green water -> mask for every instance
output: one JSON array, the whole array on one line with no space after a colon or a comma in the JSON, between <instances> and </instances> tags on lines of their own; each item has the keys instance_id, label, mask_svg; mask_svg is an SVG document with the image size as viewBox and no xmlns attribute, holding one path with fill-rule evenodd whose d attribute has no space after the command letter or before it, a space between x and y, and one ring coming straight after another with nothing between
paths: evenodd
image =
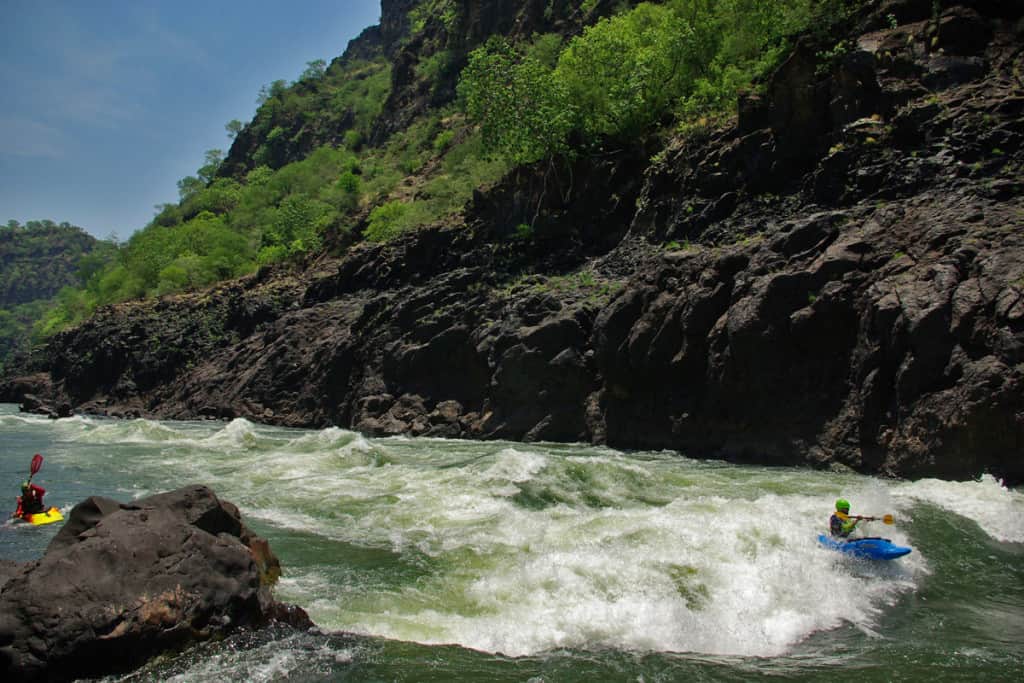
<instances>
[{"instance_id":1,"label":"green water","mask_svg":"<svg viewBox=\"0 0 1024 683\"><path fill-rule=\"evenodd\" d=\"M271 631L243 634L158 661L123 681L516 681L837 680L1020 680L1024 670L1024 496L987 476L975 482L895 482L856 475L732 465L662 452L625 453L582 445L479 443L426 439L370 439L342 430L287 430L248 423L117 421L77 418L55 421L19 415L13 406L0 406L0 483L7 482L11 507L33 452L47 458L36 481L48 489L47 502L66 510L89 494L126 500L192 483L204 483L241 508L245 521L268 539L285 567L277 597L303 606L322 630L314 633ZM815 539L839 495L852 500L854 514L894 514L896 525L873 524L868 530L914 548L914 553L888 564L848 559L819 547ZM24 560L40 556L58 526L37 528L7 523L0 531L0 558Z\"/></svg>"}]
</instances>

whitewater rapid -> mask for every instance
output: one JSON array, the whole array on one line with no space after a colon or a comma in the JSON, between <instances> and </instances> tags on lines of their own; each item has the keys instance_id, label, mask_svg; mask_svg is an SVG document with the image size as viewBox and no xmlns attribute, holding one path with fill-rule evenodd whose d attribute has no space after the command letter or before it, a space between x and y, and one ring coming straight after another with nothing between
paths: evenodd
<instances>
[{"instance_id":1,"label":"whitewater rapid","mask_svg":"<svg viewBox=\"0 0 1024 683\"><path fill-rule=\"evenodd\" d=\"M191 483L204 483L235 504L271 538L285 568L277 597L304 606L321 628L427 644L455 644L475 650L517 657L561 650L613 650L769 657L783 655L815 634L849 625L874 638L884 615L930 576L929 549L915 546L914 518L941 510L966 518L995 542L1024 543L1024 496L988 476L974 482L888 481L854 474L733 465L660 452L628 453L585 445L484 443L408 438L372 439L338 428L315 431L265 427L245 421L178 423L137 420L125 422L76 417L47 425L56 435L46 463L54 475L103 471L117 497L127 499ZM854 561L819 547L816 541L838 496L852 500L854 514L894 514L896 525L871 524L867 530L916 549L911 555L887 564ZM37 418L2 413L0 428L32 426Z\"/></svg>"}]
</instances>

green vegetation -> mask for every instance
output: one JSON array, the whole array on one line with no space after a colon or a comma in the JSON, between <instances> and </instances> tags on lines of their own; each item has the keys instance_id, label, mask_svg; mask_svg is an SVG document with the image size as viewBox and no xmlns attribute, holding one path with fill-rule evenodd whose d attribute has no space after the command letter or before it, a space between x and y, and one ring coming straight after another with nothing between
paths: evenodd
<instances>
[{"instance_id":1,"label":"green vegetation","mask_svg":"<svg viewBox=\"0 0 1024 683\"><path fill-rule=\"evenodd\" d=\"M358 162L351 151L325 146L302 160L272 171L265 166L252 170L243 182L222 177L199 189L191 185L178 206L165 206L149 226L133 235L111 263L89 276L84 290L65 297L44 323L44 331L53 331L90 313L96 306L128 299L197 289L227 278L251 272L260 264L283 260L319 248L325 231L330 227L343 229L342 220L359 202Z\"/></svg>"},{"instance_id":2,"label":"green vegetation","mask_svg":"<svg viewBox=\"0 0 1024 683\"><path fill-rule=\"evenodd\" d=\"M558 34L536 35L520 45L495 37L469 55L458 84L459 106L427 109L384 141L375 126L391 88L391 66L386 59L311 61L295 82L275 81L260 89L257 114L249 124L233 121L224 126L233 144L229 153L209 149L197 173L179 181L179 202L160 206L151 223L131 237L124 246L83 268L79 285L59 292L56 306L44 315L37 329L45 335L86 318L97 306L135 298L193 291L269 264L298 262L327 243L337 245L361 239L385 243L415 228L445 220L454 221L476 189L498 181L515 165L585 153L671 131L699 131L734 106L739 91L750 88L780 60L794 35L813 26L817 32L846 13L853 0L668 0L663 3L641 3L595 23L568 41ZM444 94L463 56L451 36L431 37L413 74L420 94ZM450 32L458 28L460 5L450 0L422 0L409 14L412 34L437 26ZM532 240L533 227L523 224L512 239ZM583 10L597 10L597 3L582 3Z\"/></svg>"},{"instance_id":3,"label":"green vegetation","mask_svg":"<svg viewBox=\"0 0 1024 683\"><path fill-rule=\"evenodd\" d=\"M532 56L523 54L502 38L492 38L486 45L472 53L459 83L459 94L470 117L479 123L484 142L488 149L499 150L516 163L526 163L567 151L567 136L579 115L566 90L548 67Z\"/></svg>"},{"instance_id":4,"label":"green vegetation","mask_svg":"<svg viewBox=\"0 0 1024 683\"><path fill-rule=\"evenodd\" d=\"M322 247L324 235L350 232L355 225L358 211L371 208L363 236L370 241L387 241L412 228L435 221L460 209L482 183L493 182L508 170L507 162L485 158L479 135L470 135L461 116L453 115L443 121L440 114L424 118L392 138L388 145L355 153L344 147L321 146L303 159L275 169L263 165L252 170L241 180L215 177L221 155L216 149L206 153L206 163L194 177L180 182L181 202L162 206L150 225L134 234L112 260L89 273L83 288L64 291L38 327L45 336L86 319L100 305L131 299L198 290L219 281L253 272L258 266L299 258ZM388 199L402 180L430 161L434 161L434 171L417 189L415 200Z\"/></svg>"},{"instance_id":5,"label":"green vegetation","mask_svg":"<svg viewBox=\"0 0 1024 683\"><path fill-rule=\"evenodd\" d=\"M447 30L453 30L460 16L460 10L458 4L453 0L423 0L409 12L411 34L417 34L424 30L429 20L438 21Z\"/></svg>"},{"instance_id":6,"label":"green vegetation","mask_svg":"<svg viewBox=\"0 0 1024 683\"><path fill-rule=\"evenodd\" d=\"M0 370L17 349L24 347L33 340L33 326L51 305L51 300L61 292L72 292L101 267L117 249L112 242L98 241L80 228L65 222L58 224L50 220L30 221L23 225L11 219L5 226L0 226Z\"/></svg>"},{"instance_id":7,"label":"green vegetation","mask_svg":"<svg viewBox=\"0 0 1024 683\"><path fill-rule=\"evenodd\" d=\"M50 220L29 221L23 225L13 219L0 227L0 308L51 298L64 286L79 283L76 273L83 264L89 263L90 254L104 245L78 227L65 222L58 224Z\"/></svg>"},{"instance_id":8,"label":"green vegetation","mask_svg":"<svg viewBox=\"0 0 1024 683\"><path fill-rule=\"evenodd\" d=\"M501 290L506 297L518 292L529 291L539 293L556 293L561 297L571 296L592 305L604 305L622 288L622 282L596 277L594 273L588 270L581 270L576 272L563 275L549 276L527 273L522 274L507 283Z\"/></svg>"},{"instance_id":9,"label":"green vegetation","mask_svg":"<svg viewBox=\"0 0 1024 683\"><path fill-rule=\"evenodd\" d=\"M263 165L276 169L323 145L343 142L349 149L355 149L369 137L373 122L380 113L390 89L390 64L382 60L369 62L335 63L326 68L322 59L309 63L300 78L289 87L284 80L275 81L261 90L257 100L260 106L246 132L251 139L258 142L245 161L245 168L250 169ZM339 131L345 131L344 140L335 139Z\"/></svg>"},{"instance_id":10,"label":"green vegetation","mask_svg":"<svg viewBox=\"0 0 1024 683\"><path fill-rule=\"evenodd\" d=\"M463 116L447 110L422 117L407 128L395 134L383 147L367 150L362 157L363 185L362 202L364 206L377 206L371 213L364 236L371 241L387 241L410 229L436 222L459 211L471 197L474 190L499 180L512 166L507 160L487 155L481 134L469 128ZM405 186L404 181L412 174L420 174L416 186ZM401 209L388 204L401 204Z\"/></svg>"},{"instance_id":11,"label":"green vegetation","mask_svg":"<svg viewBox=\"0 0 1024 683\"><path fill-rule=\"evenodd\" d=\"M776 65L789 46L789 37L815 23L827 25L843 14L843 0L672 0L660 5L643 3L628 11L601 20L567 43L554 64L541 60L537 45L514 46L502 39L493 39L472 53L459 85L460 97L470 118L479 124L488 148L522 164L567 152L571 131L579 132L584 146L606 139L629 140L654 131L669 116L685 126L691 119L732 108L740 90L748 89Z\"/></svg>"},{"instance_id":12,"label":"green vegetation","mask_svg":"<svg viewBox=\"0 0 1024 683\"><path fill-rule=\"evenodd\" d=\"M43 314L50 304L49 300L41 300L0 309L0 371L1 373L13 354L33 341L32 329L35 323Z\"/></svg>"}]
</instances>

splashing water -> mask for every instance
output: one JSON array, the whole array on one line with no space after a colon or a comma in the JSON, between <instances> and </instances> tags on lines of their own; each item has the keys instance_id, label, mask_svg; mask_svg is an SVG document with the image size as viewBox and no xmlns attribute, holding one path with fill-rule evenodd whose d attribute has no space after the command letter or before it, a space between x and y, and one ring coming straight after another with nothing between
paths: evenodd
<instances>
[{"instance_id":1,"label":"splashing water","mask_svg":"<svg viewBox=\"0 0 1024 683\"><path fill-rule=\"evenodd\" d=\"M830 649L875 652L895 616L943 579L946 554L928 547L936 508L974 523L1006 557L1019 558L1024 537L1024 496L987 477L977 482L891 482L857 475L745 466L687 459L675 453L626 453L583 445L484 443L405 438L371 439L337 428L313 431L265 427L245 421L183 423L75 418L53 422L18 415L8 408L0 417L5 444L0 460L6 476L27 465L31 452L46 450L49 495L64 508L92 493L124 499L201 482L240 507L247 521L270 539L286 570L277 597L304 606L323 629L358 634L372 650L382 643L450 644L513 662L553 662L566 652L657 654L663 671L670 653L713 658L732 675L741 672L729 658L805 661L833 667ZM916 551L899 561L883 564L854 561L817 545L836 496L848 497L859 514L895 514L896 526L869 525L868 533L881 533ZM262 645L251 650L279 677L301 665L286 651L270 652ZM990 642L977 651L986 664L1022 661ZM1008 595L1010 625L1024 599L1011 574L999 589ZM203 661L189 672L243 670L248 664ZM2 555L19 560L37 548L22 538ZM328 669L361 659L347 642ZM588 668L574 659L573 670Z\"/></svg>"}]
</instances>

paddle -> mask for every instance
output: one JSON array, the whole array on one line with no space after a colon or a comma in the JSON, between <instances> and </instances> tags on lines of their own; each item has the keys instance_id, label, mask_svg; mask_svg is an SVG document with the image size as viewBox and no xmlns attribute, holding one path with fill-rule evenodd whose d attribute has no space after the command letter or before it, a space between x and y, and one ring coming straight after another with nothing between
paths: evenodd
<instances>
[{"instance_id":1,"label":"paddle","mask_svg":"<svg viewBox=\"0 0 1024 683\"><path fill-rule=\"evenodd\" d=\"M881 517L865 516L852 516L837 510L836 515L845 521L851 518L866 521L881 521L885 524L890 525L894 525L894 518L892 514L887 514Z\"/></svg>"},{"instance_id":2,"label":"paddle","mask_svg":"<svg viewBox=\"0 0 1024 683\"><path fill-rule=\"evenodd\" d=\"M43 463L43 456L37 453L33 457L31 461L30 468L30 474L29 481L31 481L31 478L40 470Z\"/></svg>"}]
</instances>

